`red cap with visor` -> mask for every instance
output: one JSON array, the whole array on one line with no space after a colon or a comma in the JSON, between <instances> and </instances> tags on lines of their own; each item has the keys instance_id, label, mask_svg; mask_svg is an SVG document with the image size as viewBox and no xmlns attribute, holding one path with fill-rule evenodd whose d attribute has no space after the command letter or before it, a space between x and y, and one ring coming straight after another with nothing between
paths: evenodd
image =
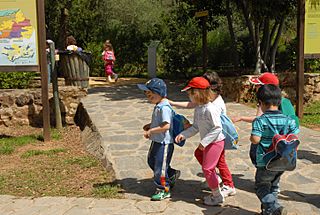
<instances>
[{"instance_id":1,"label":"red cap with visor","mask_svg":"<svg viewBox=\"0 0 320 215\"><path fill-rule=\"evenodd\" d=\"M192 88L199 89L206 89L210 87L210 82L209 84L208 80L203 77L195 77L191 79L186 87L181 90L182 92L185 91L186 91Z\"/></svg>"},{"instance_id":2,"label":"red cap with visor","mask_svg":"<svg viewBox=\"0 0 320 215\"><path fill-rule=\"evenodd\" d=\"M274 85L279 86L279 81L278 77L275 74L267 72L262 74L258 77L252 77L249 79L250 83L255 84L261 85L270 84Z\"/></svg>"}]
</instances>

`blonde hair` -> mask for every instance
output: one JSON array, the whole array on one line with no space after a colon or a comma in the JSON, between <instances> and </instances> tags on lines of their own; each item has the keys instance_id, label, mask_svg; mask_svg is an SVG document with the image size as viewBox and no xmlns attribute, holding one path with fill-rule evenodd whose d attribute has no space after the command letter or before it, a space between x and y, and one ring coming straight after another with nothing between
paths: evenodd
<instances>
[{"instance_id":1,"label":"blonde hair","mask_svg":"<svg viewBox=\"0 0 320 215\"><path fill-rule=\"evenodd\" d=\"M203 89L192 88L187 91L188 92L190 96L192 96L194 100L196 103L201 105L206 104L210 102L214 99L216 95L210 88L204 89Z\"/></svg>"},{"instance_id":2,"label":"blonde hair","mask_svg":"<svg viewBox=\"0 0 320 215\"><path fill-rule=\"evenodd\" d=\"M108 50L107 49L111 51L113 51L113 47L110 41L111 40L106 40L104 44L104 50Z\"/></svg>"}]
</instances>

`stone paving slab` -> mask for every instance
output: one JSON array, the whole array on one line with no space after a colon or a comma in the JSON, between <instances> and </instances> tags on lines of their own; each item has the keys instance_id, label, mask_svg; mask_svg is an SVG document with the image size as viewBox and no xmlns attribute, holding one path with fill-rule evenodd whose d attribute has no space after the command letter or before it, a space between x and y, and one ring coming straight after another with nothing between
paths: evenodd
<instances>
[{"instance_id":1,"label":"stone paving slab","mask_svg":"<svg viewBox=\"0 0 320 215\"><path fill-rule=\"evenodd\" d=\"M210 193L201 172L201 167L193 156L193 152L199 141L198 135L190 139L184 147L176 147L173 159L172 166L183 171L172 193L172 198L161 202L152 202L149 197L154 191L152 179L152 172L147 165L146 159L150 141L143 138L142 126L150 121L153 106L147 102L142 92L138 90L135 84L123 84L119 85L102 86L89 89L89 95L81 101L100 134L105 155L112 165L118 182L122 184L125 191L126 199L104 199L82 198L46 197L33 199L29 198L17 198L10 196L0 196L0 214L10 215L23 214L62 214L74 215L91 214L95 215L102 214L209 214L221 214L225 215L234 214L255 214L260 211L260 203L254 193L254 168L249 159L248 154L251 125L243 122L237 124L240 137L240 149L227 151L226 158L232 173L237 190L237 194L233 197L228 197L222 207L207 207L202 204L202 197ZM306 128L302 128L298 165L295 171L285 173L281 181L281 193L279 199L288 209L290 214L320 214L320 149L320 133ZM228 116L255 114L255 110L244 105L233 103L227 103ZM169 98L183 100L187 99L185 94L178 91L183 87L169 82ZM177 111L192 119L193 110L177 109Z\"/></svg>"}]
</instances>

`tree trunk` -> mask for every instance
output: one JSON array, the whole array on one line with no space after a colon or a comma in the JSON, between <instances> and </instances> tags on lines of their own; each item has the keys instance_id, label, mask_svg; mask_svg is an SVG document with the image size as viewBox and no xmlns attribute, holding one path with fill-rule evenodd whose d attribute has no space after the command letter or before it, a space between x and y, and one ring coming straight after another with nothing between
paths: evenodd
<instances>
[{"instance_id":1,"label":"tree trunk","mask_svg":"<svg viewBox=\"0 0 320 215\"><path fill-rule=\"evenodd\" d=\"M280 42L280 37L282 33L284 25L285 20L285 16L283 16L280 21L280 24L279 25L277 34L273 44L271 48L270 60L271 62L271 72L275 72L275 61L276 53L278 48L279 40Z\"/></svg>"},{"instance_id":2,"label":"tree trunk","mask_svg":"<svg viewBox=\"0 0 320 215\"><path fill-rule=\"evenodd\" d=\"M233 61L235 69L237 70L239 65L239 54L237 50L237 39L234 32L233 24L232 15L230 7L230 0L227 0L226 3L226 10L228 25L231 41L232 50L233 54Z\"/></svg>"}]
</instances>

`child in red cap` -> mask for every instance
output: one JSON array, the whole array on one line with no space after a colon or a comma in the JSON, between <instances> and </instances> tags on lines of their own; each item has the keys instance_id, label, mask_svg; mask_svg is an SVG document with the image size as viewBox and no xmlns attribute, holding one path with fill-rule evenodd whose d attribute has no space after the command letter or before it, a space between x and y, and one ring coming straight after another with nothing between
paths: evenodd
<instances>
[{"instance_id":1,"label":"child in red cap","mask_svg":"<svg viewBox=\"0 0 320 215\"><path fill-rule=\"evenodd\" d=\"M249 82L257 86L258 90L260 86L265 85L272 85L279 86L279 80L278 78L275 74L267 72L262 74L258 77L250 77ZM293 106L290 100L286 98L282 97L280 107L279 105L279 110L285 115L295 120L297 128L298 126L299 128L299 120L297 116L295 115L295 111ZM260 106L258 104L256 116L243 116L233 117L231 121L236 122L242 121L252 123L255 118L262 115L263 113Z\"/></svg>"},{"instance_id":2,"label":"child in red cap","mask_svg":"<svg viewBox=\"0 0 320 215\"><path fill-rule=\"evenodd\" d=\"M208 185L212 192L209 196L204 197L204 204L213 206L222 204L224 201L224 197L221 192L217 176L215 169L224 150L224 141L225 137L222 133L222 127L220 117L221 112L218 107L211 102L218 96L210 89L210 83L203 77L194 77L182 91L187 91L189 98L195 105L193 125L179 134L176 138L176 143L196 135L199 131L201 140L199 145L195 153L198 151L202 151L202 159L200 163Z\"/></svg>"},{"instance_id":3,"label":"child in red cap","mask_svg":"<svg viewBox=\"0 0 320 215\"><path fill-rule=\"evenodd\" d=\"M224 197L233 196L236 194L236 188L235 188L231 173L226 162L225 155L225 151L224 149L218 161L217 168L218 168L220 177L218 177L219 182L221 188L221 192ZM209 81L211 90L215 93L215 97L211 102L217 107L221 114L227 114L227 111L225 103L221 95L222 91L222 82L219 76L216 72L210 71L204 73L202 77ZM175 101L169 100L169 103L174 106L185 108L195 108L197 105L191 102ZM194 154L199 163L201 164L203 159L203 152L199 150L195 150Z\"/></svg>"}]
</instances>

